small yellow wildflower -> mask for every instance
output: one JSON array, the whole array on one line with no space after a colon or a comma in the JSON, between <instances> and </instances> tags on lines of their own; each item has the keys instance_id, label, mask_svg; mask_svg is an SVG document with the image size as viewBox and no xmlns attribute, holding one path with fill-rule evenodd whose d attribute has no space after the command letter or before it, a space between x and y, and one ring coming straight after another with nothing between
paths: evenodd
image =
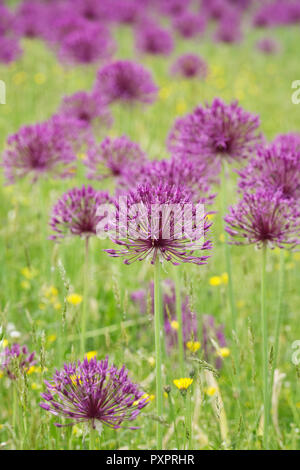
<instances>
[{"instance_id":1,"label":"small yellow wildflower","mask_svg":"<svg viewBox=\"0 0 300 470\"><path fill-rule=\"evenodd\" d=\"M29 290L31 286L30 282L26 280L22 280L24 281L21 281L20 286L21 284L22 289L27 290Z\"/></svg>"},{"instance_id":2,"label":"small yellow wildflower","mask_svg":"<svg viewBox=\"0 0 300 470\"><path fill-rule=\"evenodd\" d=\"M186 344L187 348L193 353L197 352L200 348L201 347L201 343L197 341L193 342L195 341L188 341Z\"/></svg>"},{"instance_id":3,"label":"small yellow wildflower","mask_svg":"<svg viewBox=\"0 0 300 470\"><path fill-rule=\"evenodd\" d=\"M35 269L32 269L28 267L25 267L21 269L21 273L27 280L31 280L32 279L36 276L37 272Z\"/></svg>"},{"instance_id":4,"label":"small yellow wildflower","mask_svg":"<svg viewBox=\"0 0 300 470\"><path fill-rule=\"evenodd\" d=\"M159 95L160 99L165 100L167 100L171 94L172 92L172 91L171 87L162 87L159 91Z\"/></svg>"},{"instance_id":5,"label":"small yellow wildflower","mask_svg":"<svg viewBox=\"0 0 300 470\"><path fill-rule=\"evenodd\" d=\"M187 390L192 383L193 383L193 379L189 378L179 378L181 379L177 379L173 380L174 385L180 390Z\"/></svg>"},{"instance_id":6,"label":"small yellow wildflower","mask_svg":"<svg viewBox=\"0 0 300 470\"><path fill-rule=\"evenodd\" d=\"M40 85L44 84L46 80L46 76L42 73L37 73L36 75L35 73L34 79L35 83L39 85Z\"/></svg>"},{"instance_id":7,"label":"small yellow wildflower","mask_svg":"<svg viewBox=\"0 0 300 470\"><path fill-rule=\"evenodd\" d=\"M209 284L212 286L218 286L222 284L222 278L219 276L212 276L209 280Z\"/></svg>"},{"instance_id":8,"label":"small yellow wildflower","mask_svg":"<svg viewBox=\"0 0 300 470\"><path fill-rule=\"evenodd\" d=\"M83 298L80 294L74 293L73 293L67 296L67 298L68 303L69 303L76 306L77 305L78 305L82 302Z\"/></svg>"},{"instance_id":9,"label":"small yellow wildflower","mask_svg":"<svg viewBox=\"0 0 300 470\"><path fill-rule=\"evenodd\" d=\"M49 298L52 297L57 297L58 293L58 289L54 286L50 286L44 289L44 293L45 297Z\"/></svg>"},{"instance_id":10,"label":"small yellow wildflower","mask_svg":"<svg viewBox=\"0 0 300 470\"><path fill-rule=\"evenodd\" d=\"M41 389L41 385L37 383L33 382L31 385L31 389L33 390L37 390Z\"/></svg>"},{"instance_id":11,"label":"small yellow wildflower","mask_svg":"<svg viewBox=\"0 0 300 470\"><path fill-rule=\"evenodd\" d=\"M0 380L4 375L3 371L0 371Z\"/></svg>"},{"instance_id":12,"label":"small yellow wildflower","mask_svg":"<svg viewBox=\"0 0 300 470\"><path fill-rule=\"evenodd\" d=\"M209 387L204 390L207 395L210 396L214 396L214 394L215 394L217 390L216 388L211 386L212 387Z\"/></svg>"},{"instance_id":13,"label":"small yellow wildflower","mask_svg":"<svg viewBox=\"0 0 300 470\"><path fill-rule=\"evenodd\" d=\"M209 220L213 220L215 215L216 214L207 214L207 219Z\"/></svg>"},{"instance_id":14,"label":"small yellow wildflower","mask_svg":"<svg viewBox=\"0 0 300 470\"><path fill-rule=\"evenodd\" d=\"M155 358L153 357L149 357L148 360L149 363L153 368L155 364Z\"/></svg>"},{"instance_id":15,"label":"small yellow wildflower","mask_svg":"<svg viewBox=\"0 0 300 470\"><path fill-rule=\"evenodd\" d=\"M48 335L47 340L48 343L50 344L56 341L57 337L57 335L55 334L50 334L52 335Z\"/></svg>"},{"instance_id":16,"label":"small yellow wildflower","mask_svg":"<svg viewBox=\"0 0 300 470\"><path fill-rule=\"evenodd\" d=\"M78 426L74 425L72 428L72 434L77 437L82 435L82 431Z\"/></svg>"},{"instance_id":17,"label":"small yellow wildflower","mask_svg":"<svg viewBox=\"0 0 300 470\"><path fill-rule=\"evenodd\" d=\"M62 306L60 302L55 302L53 306L55 310L61 310Z\"/></svg>"},{"instance_id":18,"label":"small yellow wildflower","mask_svg":"<svg viewBox=\"0 0 300 470\"><path fill-rule=\"evenodd\" d=\"M179 329L179 323L177 321L173 320L171 323L171 325L172 329L177 330Z\"/></svg>"},{"instance_id":19,"label":"small yellow wildflower","mask_svg":"<svg viewBox=\"0 0 300 470\"><path fill-rule=\"evenodd\" d=\"M27 374L30 375L35 372L36 372L36 367L35 366L31 366L27 371Z\"/></svg>"},{"instance_id":20,"label":"small yellow wildflower","mask_svg":"<svg viewBox=\"0 0 300 470\"><path fill-rule=\"evenodd\" d=\"M6 348L8 345L9 344L7 339L3 339L2 346L3 344L3 348Z\"/></svg>"},{"instance_id":21,"label":"small yellow wildflower","mask_svg":"<svg viewBox=\"0 0 300 470\"><path fill-rule=\"evenodd\" d=\"M92 358L93 358L97 356L97 351L91 351L87 352L85 356L89 362Z\"/></svg>"},{"instance_id":22,"label":"small yellow wildflower","mask_svg":"<svg viewBox=\"0 0 300 470\"><path fill-rule=\"evenodd\" d=\"M220 348L217 352L217 353L220 357L225 358L229 357L230 353L230 349L226 347L224 347Z\"/></svg>"},{"instance_id":23,"label":"small yellow wildflower","mask_svg":"<svg viewBox=\"0 0 300 470\"><path fill-rule=\"evenodd\" d=\"M1 424L0 425L0 430L2 430L4 426Z\"/></svg>"}]
</instances>

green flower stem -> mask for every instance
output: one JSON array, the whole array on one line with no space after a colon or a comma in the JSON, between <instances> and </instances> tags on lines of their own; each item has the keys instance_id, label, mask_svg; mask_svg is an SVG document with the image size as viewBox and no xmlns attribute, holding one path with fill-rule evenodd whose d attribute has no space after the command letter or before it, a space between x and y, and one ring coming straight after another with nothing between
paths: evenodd
<instances>
[{"instance_id":1,"label":"green flower stem","mask_svg":"<svg viewBox=\"0 0 300 470\"><path fill-rule=\"evenodd\" d=\"M261 270L261 325L263 342L262 345L262 354L263 366L262 370L263 380L263 390L264 412L264 420L263 441L264 449L268 449L268 441L269 419L269 391L268 368L268 327L267 323L266 300L266 265L267 247L264 245L262 249Z\"/></svg>"},{"instance_id":2,"label":"green flower stem","mask_svg":"<svg viewBox=\"0 0 300 470\"><path fill-rule=\"evenodd\" d=\"M179 441L177 429L174 407L170 392L169 394L168 392L168 401L170 410L171 420L173 421L174 427L175 440L176 444L176 448L179 449Z\"/></svg>"},{"instance_id":3,"label":"green flower stem","mask_svg":"<svg viewBox=\"0 0 300 470\"><path fill-rule=\"evenodd\" d=\"M157 260L154 267L154 312L155 334L155 342L156 364L156 392L157 414L158 418L162 418L163 408L163 401L162 378L162 372L161 349L161 333L162 329L161 322L160 295L160 264L159 260ZM157 450L162 450L162 426L160 422L157 422Z\"/></svg>"},{"instance_id":4,"label":"green flower stem","mask_svg":"<svg viewBox=\"0 0 300 470\"><path fill-rule=\"evenodd\" d=\"M89 237L86 237L85 242L85 256L84 263L83 286L83 306L81 320L81 326L80 347L80 351L82 359L83 359L85 353L86 327L87 314L88 294L88 283L89 281L88 276L89 254Z\"/></svg>"},{"instance_id":5,"label":"green flower stem","mask_svg":"<svg viewBox=\"0 0 300 470\"><path fill-rule=\"evenodd\" d=\"M179 267L174 267L175 288L176 306L176 314L178 325L178 340L179 356L179 360L181 376L184 377L184 350L183 331L182 310L181 289L179 272L178 271Z\"/></svg>"},{"instance_id":6,"label":"green flower stem","mask_svg":"<svg viewBox=\"0 0 300 470\"><path fill-rule=\"evenodd\" d=\"M89 450L96 450L95 446L96 434L96 430L92 427L94 426L90 426L90 430L89 443Z\"/></svg>"},{"instance_id":7,"label":"green flower stem","mask_svg":"<svg viewBox=\"0 0 300 470\"><path fill-rule=\"evenodd\" d=\"M271 407L272 394L274 379L274 375L277 364L279 348L280 331L282 319L282 309L284 286L284 251L282 248L280 252L279 278L278 279L278 294L277 309L277 313L275 327L275 334L274 351L272 365L271 375L270 394L270 405Z\"/></svg>"}]
</instances>

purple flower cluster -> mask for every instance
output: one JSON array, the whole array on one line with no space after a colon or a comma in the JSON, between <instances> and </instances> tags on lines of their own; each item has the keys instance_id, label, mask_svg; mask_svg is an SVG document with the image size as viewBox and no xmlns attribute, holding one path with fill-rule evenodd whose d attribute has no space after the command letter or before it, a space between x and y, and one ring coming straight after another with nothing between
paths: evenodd
<instances>
[{"instance_id":1,"label":"purple flower cluster","mask_svg":"<svg viewBox=\"0 0 300 470\"><path fill-rule=\"evenodd\" d=\"M186 11L180 15L175 16L173 20L173 27L176 32L181 36L185 38L192 38L198 35L203 33L206 27L206 18L202 15L197 15L193 12Z\"/></svg>"},{"instance_id":2,"label":"purple flower cluster","mask_svg":"<svg viewBox=\"0 0 300 470\"><path fill-rule=\"evenodd\" d=\"M150 73L141 65L130 61L116 61L105 66L98 71L97 80L95 87L95 93L103 97L106 103L111 103L115 101L121 101L130 104L138 102L148 104L152 103L156 98L158 89L154 83Z\"/></svg>"},{"instance_id":3,"label":"purple flower cluster","mask_svg":"<svg viewBox=\"0 0 300 470\"><path fill-rule=\"evenodd\" d=\"M113 232L111 240L122 248L118 250L111 249L105 250L110 256L126 258L123 263L127 264L148 259L154 264L157 260L171 262L174 266L183 263L193 263L199 265L205 264L209 256L201 253L211 248L211 242L205 239L210 226L206 218L206 214L195 217L196 207L191 201L190 195L181 188L164 183L154 186L147 184L138 186L135 190L128 192L125 207L121 206L118 201L115 202L116 210L116 216L110 228ZM186 204L190 209L190 217L185 217L183 224L182 217ZM119 237L115 238L118 232ZM117 222L119 226L115 227Z\"/></svg>"},{"instance_id":4,"label":"purple flower cluster","mask_svg":"<svg viewBox=\"0 0 300 470\"><path fill-rule=\"evenodd\" d=\"M71 420L67 425L72 425L82 422L88 423L92 428L100 430L102 424L117 430L125 422L131 422L138 416L140 412L148 403L148 398L143 398L143 393L138 386L131 381L125 368L118 369L113 365L109 367L108 358L99 362L95 357L90 360L85 358L83 362L65 364L62 370L57 370L50 381L45 381L47 392L40 394L44 401L39 405L45 410L56 416L64 417ZM60 423L55 423L56 426L61 427ZM137 429L131 425L129 429Z\"/></svg>"},{"instance_id":5,"label":"purple flower cluster","mask_svg":"<svg viewBox=\"0 0 300 470\"><path fill-rule=\"evenodd\" d=\"M162 28L155 23L151 21L147 21L141 23L136 29L136 47L139 52L156 55L167 55L171 54L174 48L174 44L172 36L166 29Z\"/></svg>"},{"instance_id":6,"label":"purple flower cluster","mask_svg":"<svg viewBox=\"0 0 300 470\"><path fill-rule=\"evenodd\" d=\"M50 222L50 226L55 233L50 239L58 240L69 235L74 236L89 237L95 235L98 223L104 218L96 213L100 205L110 204L111 200L107 192L97 191L88 185L88 187L82 186L82 188L74 188L63 194L62 196L54 206L52 210L52 214Z\"/></svg>"},{"instance_id":7,"label":"purple flower cluster","mask_svg":"<svg viewBox=\"0 0 300 470\"><path fill-rule=\"evenodd\" d=\"M299 0L293 0L289 1L283 0L273 0L262 5L260 9L255 14L253 22L255 26L260 27L270 27L282 25L287 25L300 22L300 4Z\"/></svg>"},{"instance_id":8,"label":"purple flower cluster","mask_svg":"<svg viewBox=\"0 0 300 470\"><path fill-rule=\"evenodd\" d=\"M71 142L72 133L70 123L54 116L53 118L48 121L34 125L24 126L15 134L8 137L7 142L6 149L3 154L3 165L6 179L9 183L13 183L17 180L31 174L33 182L45 174L50 174L54 177L68 177L73 175L75 170L74 163L76 158Z\"/></svg>"},{"instance_id":9,"label":"purple flower cluster","mask_svg":"<svg viewBox=\"0 0 300 470\"><path fill-rule=\"evenodd\" d=\"M205 79L207 75L207 64L202 58L195 54L184 54L177 59L172 66L170 70L171 74L178 75L184 78L190 79L194 78Z\"/></svg>"},{"instance_id":10,"label":"purple flower cluster","mask_svg":"<svg viewBox=\"0 0 300 470\"><path fill-rule=\"evenodd\" d=\"M266 37L261 39L256 43L256 48L265 54L275 54L279 52L280 50L280 44L275 40L271 38Z\"/></svg>"},{"instance_id":11,"label":"purple flower cluster","mask_svg":"<svg viewBox=\"0 0 300 470\"><path fill-rule=\"evenodd\" d=\"M136 180L139 176L140 169L146 160L146 156L138 144L129 140L125 135L119 138L111 139L107 136L100 145L95 145L90 148L87 154L87 158L84 162L88 169L87 177L90 179L101 180L105 178L112 177L116 180L117 183L123 185L128 181Z\"/></svg>"},{"instance_id":12,"label":"purple flower cluster","mask_svg":"<svg viewBox=\"0 0 300 470\"><path fill-rule=\"evenodd\" d=\"M26 372L33 366L36 364L35 357L35 352L30 353L26 345L22 346L18 343L14 343L11 347L6 347L0 355L0 370L4 372L11 380L15 380L16 378L14 371L14 367L13 361L16 360L16 364L19 369L21 373Z\"/></svg>"},{"instance_id":13,"label":"purple flower cluster","mask_svg":"<svg viewBox=\"0 0 300 470\"><path fill-rule=\"evenodd\" d=\"M256 148L261 141L261 136L258 132L258 128L260 124L259 117L250 113L239 107L237 101L227 105L218 98L215 98L210 106L198 107L190 114L182 118L177 119L169 136L168 141L168 147L172 154L176 156L185 156L189 158L207 159L217 164L224 158L230 161L236 160L237 161L248 157Z\"/></svg>"}]
</instances>

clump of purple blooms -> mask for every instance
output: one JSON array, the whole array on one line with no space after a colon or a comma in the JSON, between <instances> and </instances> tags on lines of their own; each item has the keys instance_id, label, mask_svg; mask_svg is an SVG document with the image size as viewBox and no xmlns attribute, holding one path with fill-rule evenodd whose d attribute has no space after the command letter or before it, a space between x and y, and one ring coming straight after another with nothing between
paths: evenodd
<instances>
[{"instance_id":1,"label":"clump of purple blooms","mask_svg":"<svg viewBox=\"0 0 300 470\"><path fill-rule=\"evenodd\" d=\"M35 357L35 352L30 353L26 345L21 346L20 344L14 342L11 347L6 347L0 355L0 370L4 372L11 380L16 380L15 369L14 371L15 366L14 361L16 361L16 364L19 369L21 373L27 372L30 368L36 364Z\"/></svg>"},{"instance_id":2,"label":"clump of purple blooms","mask_svg":"<svg viewBox=\"0 0 300 470\"><path fill-rule=\"evenodd\" d=\"M115 179L117 183L124 185L127 181L138 178L142 166L146 160L146 156L145 154L137 143L133 142L125 136L121 136L121 137L113 139L106 137L100 145L95 145L90 148L87 154L87 157L84 163L89 169L87 175L88 179L100 180L111 177Z\"/></svg>"},{"instance_id":3,"label":"clump of purple blooms","mask_svg":"<svg viewBox=\"0 0 300 470\"><path fill-rule=\"evenodd\" d=\"M141 64L125 60L113 62L105 66L98 71L97 79L95 87L95 93L101 95L104 99L106 103L112 103L116 101L124 102L130 104L139 103L150 104L156 100L158 89L154 82L150 73Z\"/></svg>"},{"instance_id":4,"label":"clump of purple blooms","mask_svg":"<svg viewBox=\"0 0 300 470\"><path fill-rule=\"evenodd\" d=\"M100 431L103 425L116 429L120 428L123 423L130 422L136 419L140 412L148 403L148 398L142 398L143 394L138 385L133 383L129 377L125 366L119 369L113 365L109 367L108 358L99 362L95 357L89 360L85 358L83 362L65 364L63 370L57 370L50 381L45 381L47 392L40 394L44 401L40 405L43 409L58 417L64 417L71 420L67 425L73 425L77 423L87 423L94 429ZM55 423L56 426L61 427L60 423ZM137 429L130 425L129 429Z\"/></svg>"},{"instance_id":5,"label":"clump of purple blooms","mask_svg":"<svg viewBox=\"0 0 300 470\"><path fill-rule=\"evenodd\" d=\"M33 181L35 181L44 175L63 178L72 176L75 170L74 163L76 159L71 141L72 132L68 123L61 119L54 117L46 122L21 127L17 133L9 136L7 140L6 149L3 154L3 160L2 164L6 179L9 183L13 183L17 180L26 176L31 176Z\"/></svg>"},{"instance_id":6,"label":"clump of purple blooms","mask_svg":"<svg viewBox=\"0 0 300 470\"><path fill-rule=\"evenodd\" d=\"M113 232L111 240L122 248L117 250L113 249L104 250L112 257L123 257L125 264L129 264L147 259L153 264L157 261L166 261L176 265L183 263L193 263L199 265L204 265L209 257L201 252L211 249L211 242L205 238L211 224L207 222L206 214L195 217L196 207L191 201L190 195L181 187L171 186L165 183L154 186L147 184L139 185L135 190L128 192L124 208L115 200L116 216L110 228ZM183 225L182 216L186 203L191 211L190 217L185 217ZM155 206L156 210L152 211Z\"/></svg>"},{"instance_id":7,"label":"clump of purple blooms","mask_svg":"<svg viewBox=\"0 0 300 470\"><path fill-rule=\"evenodd\" d=\"M261 134L257 133L260 123L259 117L248 112L238 106L237 100L228 105L220 99L215 98L210 106L208 104L204 107L199 106L190 114L176 120L168 138L168 148L174 156L202 159L206 159L217 164L220 169L220 162L224 159L231 161L239 161L249 157L261 142Z\"/></svg>"},{"instance_id":8,"label":"clump of purple blooms","mask_svg":"<svg viewBox=\"0 0 300 470\"><path fill-rule=\"evenodd\" d=\"M184 78L190 79L194 78L205 79L207 75L208 68L206 63L199 55L188 53L190 54L184 54L177 59L172 66L170 70L171 74L178 75Z\"/></svg>"},{"instance_id":9,"label":"clump of purple blooms","mask_svg":"<svg viewBox=\"0 0 300 470\"><path fill-rule=\"evenodd\" d=\"M167 55L171 54L174 48L174 42L172 36L169 31L159 26L151 21L145 21L140 24L136 29L136 37L135 41L137 50L142 53L157 55Z\"/></svg>"},{"instance_id":10,"label":"clump of purple blooms","mask_svg":"<svg viewBox=\"0 0 300 470\"><path fill-rule=\"evenodd\" d=\"M269 55L278 53L280 50L280 44L275 39L266 37L261 39L256 43L256 48L265 54Z\"/></svg>"},{"instance_id":11,"label":"clump of purple blooms","mask_svg":"<svg viewBox=\"0 0 300 470\"><path fill-rule=\"evenodd\" d=\"M175 16L173 20L173 27L175 31L183 37L187 39L188 38L192 38L203 33L206 27L206 18L202 15L197 15L193 12L186 11L180 15Z\"/></svg>"},{"instance_id":12,"label":"clump of purple blooms","mask_svg":"<svg viewBox=\"0 0 300 470\"><path fill-rule=\"evenodd\" d=\"M109 204L111 200L107 192L101 191L97 191L90 186L83 186L80 188L75 187L63 194L53 208L50 222L50 226L55 233L50 238L54 240L59 240L69 235L73 236L88 237L95 235L98 223L102 220L104 216L98 215L97 211L101 205Z\"/></svg>"}]
</instances>

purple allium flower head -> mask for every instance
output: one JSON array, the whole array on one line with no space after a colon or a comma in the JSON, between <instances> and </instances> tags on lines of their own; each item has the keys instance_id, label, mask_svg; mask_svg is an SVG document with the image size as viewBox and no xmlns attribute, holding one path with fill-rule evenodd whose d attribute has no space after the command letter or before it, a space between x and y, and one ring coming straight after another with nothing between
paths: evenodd
<instances>
[{"instance_id":1,"label":"purple allium flower head","mask_svg":"<svg viewBox=\"0 0 300 470\"><path fill-rule=\"evenodd\" d=\"M173 22L173 27L175 31L179 33L182 37L187 38L192 38L204 32L206 25L206 21L205 16L197 14L196 16L194 12L189 12L187 11L180 15L174 17Z\"/></svg>"},{"instance_id":2,"label":"purple allium flower head","mask_svg":"<svg viewBox=\"0 0 300 470\"><path fill-rule=\"evenodd\" d=\"M235 9L231 9L226 11L226 12L221 18L217 30L215 34L215 40L219 42L229 43L233 43L238 42L242 39L241 26L241 15L239 11Z\"/></svg>"},{"instance_id":3,"label":"purple allium flower head","mask_svg":"<svg viewBox=\"0 0 300 470\"><path fill-rule=\"evenodd\" d=\"M259 10L255 14L253 22L255 26L260 27L269 27L281 25L286 25L300 22L300 5L298 0L292 1L277 0L263 4Z\"/></svg>"},{"instance_id":4,"label":"purple allium flower head","mask_svg":"<svg viewBox=\"0 0 300 470\"><path fill-rule=\"evenodd\" d=\"M100 430L102 424L116 429L121 427L123 423L133 421L149 401L147 397L143 399L143 394L138 385L132 382L125 367L118 369L113 365L109 367L108 358L99 362L95 357L89 360L85 358L83 362L65 364L62 370L57 370L50 381L45 381L47 392L40 395L45 401L39 405L54 415L64 417L72 420L68 425L84 422L90 424L92 428ZM55 425L61 427L61 424L55 423ZM137 428L130 426L130 430Z\"/></svg>"},{"instance_id":5,"label":"purple allium flower head","mask_svg":"<svg viewBox=\"0 0 300 470\"><path fill-rule=\"evenodd\" d=\"M95 89L95 94L99 93L105 100L108 103L120 100L119 101L125 102L130 104L139 102L148 104L153 102L156 98L158 89L153 80L150 73L140 64L129 61L116 61L101 68L98 73Z\"/></svg>"},{"instance_id":6,"label":"purple allium flower head","mask_svg":"<svg viewBox=\"0 0 300 470\"><path fill-rule=\"evenodd\" d=\"M57 240L63 238L69 235L73 236L88 237L95 235L96 231L97 225L103 218L101 215L97 215L98 206L109 204L111 200L107 192L94 190L91 186L83 186L79 188L76 187L66 192L62 196L54 206L52 210L52 214L50 222L50 226L55 233L50 239Z\"/></svg>"},{"instance_id":7,"label":"purple allium flower head","mask_svg":"<svg viewBox=\"0 0 300 470\"><path fill-rule=\"evenodd\" d=\"M104 23L108 22L111 18L113 11L114 6L112 0L69 0L70 8L75 10L77 14L85 20L92 22L98 23L100 22Z\"/></svg>"},{"instance_id":8,"label":"purple allium flower head","mask_svg":"<svg viewBox=\"0 0 300 470\"><path fill-rule=\"evenodd\" d=\"M58 9L52 9L51 7L48 17L48 23L53 26L49 28L46 28L45 35L47 39L51 44L55 43L59 44L63 42L65 38L71 34L82 30L89 29L90 23L82 17L75 11L73 7L71 9L67 4L63 3Z\"/></svg>"},{"instance_id":9,"label":"purple allium flower head","mask_svg":"<svg viewBox=\"0 0 300 470\"><path fill-rule=\"evenodd\" d=\"M22 52L18 41L16 38L3 36L0 35L0 63L3 63L8 64L16 60L21 56Z\"/></svg>"},{"instance_id":10,"label":"purple allium flower head","mask_svg":"<svg viewBox=\"0 0 300 470\"><path fill-rule=\"evenodd\" d=\"M224 325L216 325L215 318L211 315L204 315L202 319L203 347L206 361L213 363L217 369L221 369L223 361L221 356L217 355L217 352L212 340L221 348L226 347L226 341L224 333Z\"/></svg>"},{"instance_id":11,"label":"purple allium flower head","mask_svg":"<svg viewBox=\"0 0 300 470\"><path fill-rule=\"evenodd\" d=\"M48 28L47 24L48 12L49 8L46 4L36 0L24 0L19 6L16 12L16 16L14 22L14 26L17 33L23 36L30 38L41 37L45 36L45 28Z\"/></svg>"},{"instance_id":12,"label":"purple allium flower head","mask_svg":"<svg viewBox=\"0 0 300 470\"><path fill-rule=\"evenodd\" d=\"M172 66L170 70L171 74L178 75L184 78L190 79L194 78L205 79L207 75L207 64L202 58L195 54L184 54L177 59Z\"/></svg>"},{"instance_id":13,"label":"purple allium flower head","mask_svg":"<svg viewBox=\"0 0 300 470\"><path fill-rule=\"evenodd\" d=\"M230 236L230 243L238 245L256 244L258 246L267 245L272 248L276 246L283 248L288 246L292 248L299 243L300 225L299 211L294 205L290 205L283 197L281 191L274 192L263 188L258 188L255 193L245 192L242 198L235 206L231 207L229 213L225 218L227 225L226 230Z\"/></svg>"},{"instance_id":14,"label":"purple allium flower head","mask_svg":"<svg viewBox=\"0 0 300 470\"><path fill-rule=\"evenodd\" d=\"M205 15L207 17L215 20L219 20L227 11L229 6L227 2L223 0L211 0L208 2L206 0L202 1L201 9L201 13Z\"/></svg>"},{"instance_id":15,"label":"purple allium flower head","mask_svg":"<svg viewBox=\"0 0 300 470\"><path fill-rule=\"evenodd\" d=\"M75 170L74 163L76 159L73 149L68 139L65 128L62 121L55 118L38 124L25 126L21 127L17 133L8 137L6 149L3 154L3 163L5 175L8 182L13 183L18 179L22 178L28 175L32 176L33 181L44 175L51 175L55 177L65 177L72 176Z\"/></svg>"},{"instance_id":16,"label":"purple allium flower head","mask_svg":"<svg viewBox=\"0 0 300 470\"><path fill-rule=\"evenodd\" d=\"M125 257L124 263L127 264L148 259L154 264L157 260L170 262L175 265L182 263L193 263L199 265L205 264L209 256L202 253L211 248L211 242L205 238L211 224L207 222L206 214L199 214L199 208L192 203L190 196L182 188L162 183L156 186L148 184L138 186L135 190L128 193L124 204L115 200L116 216L110 227L112 241L121 247L119 250L110 249L105 251L112 257ZM185 212L184 223L182 217Z\"/></svg>"},{"instance_id":17,"label":"purple allium flower head","mask_svg":"<svg viewBox=\"0 0 300 470\"><path fill-rule=\"evenodd\" d=\"M65 96L59 111L59 114L68 118L79 120L83 127L92 127L98 129L102 127L109 127L112 123L112 117L110 112L100 95L96 95L93 93L89 93L84 91L80 91L70 96Z\"/></svg>"},{"instance_id":18,"label":"purple allium flower head","mask_svg":"<svg viewBox=\"0 0 300 470\"><path fill-rule=\"evenodd\" d=\"M87 176L90 179L101 180L110 177L116 178L117 182L121 184L128 180L134 180L138 177L141 167L146 162L146 156L138 144L130 140L125 136L117 138L111 139L107 136L100 145L91 146L87 154L87 158L84 162L89 169Z\"/></svg>"},{"instance_id":19,"label":"purple allium flower head","mask_svg":"<svg viewBox=\"0 0 300 470\"><path fill-rule=\"evenodd\" d=\"M276 40L271 38L266 37L257 41L256 45L255 45L257 49L266 54L275 54L279 52L280 50L280 45Z\"/></svg>"},{"instance_id":20,"label":"purple allium flower head","mask_svg":"<svg viewBox=\"0 0 300 470\"><path fill-rule=\"evenodd\" d=\"M83 29L77 29L64 37L60 47L59 54L60 58L63 62L88 64L97 62L104 59L108 59L113 53L115 49L115 46L111 37L107 29L100 25L92 24Z\"/></svg>"},{"instance_id":21,"label":"purple allium flower head","mask_svg":"<svg viewBox=\"0 0 300 470\"><path fill-rule=\"evenodd\" d=\"M191 2L191 0L184 0L186 1L178 0L158 0L158 5L160 12L168 16L176 16L184 13L188 8Z\"/></svg>"},{"instance_id":22,"label":"purple allium flower head","mask_svg":"<svg viewBox=\"0 0 300 470\"><path fill-rule=\"evenodd\" d=\"M281 191L282 197L291 202L299 203L300 199L300 135L287 134L278 136L271 144L259 148L256 156L251 159L246 167L238 172L240 176L239 187L243 190L255 189L259 187L268 189L274 192Z\"/></svg>"},{"instance_id":23,"label":"purple allium flower head","mask_svg":"<svg viewBox=\"0 0 300 470\"><path fill-rule=\"evenodd\" d=\"M12 32L14 18L12 12L4 5L0 4L0 36L5 35Z\"/></svg>"},{"instance_id":24,"label":"purple allium flower head","mask_svg":"<svg viewBox=\"0 0 300 470\"><path fill-rule=\"evenodd\" d=\"M261 141L261 136L257 131L260 124L259 117L248 112L238 106L237 100L228 105L224 103L219 98L215 98L210 106L202 107L198 107L190 114L182 118L176 120L168 139L168 149L176 156L186 156L192 158L208 159L211 161L221 160L223 158L230 160L240 160L246 158L254 151Z\"/></svg>"},{"instance_id":25,"label":"purple allium flower head","mask_svg":"<svg viewBox=\"0 0 300 470\"><path fill-rule=\"evenodd\" d=\"M6 347L0 355L0 369L12 380L16 379L14 371L14 365L13 361L16 360L17 367L18 367L21 373L26 372L33 366L36 364L35 357L35 352L30 353L26 345L22 346L18 343L14 343L11 347Z\"/></svg>"},{"instance_id":26,"label":"purple allium flower head","mask_svg":"<svg viewBox=\"0 0 300 470\"><path fill-rule=\"evenodd\" d=\"M185 158L171 158L171 159L147 161L139 170L139 175L132 174L126 175L127 179L123 178L123 185L129 189L133 188L140 184L148 183L154 186L156 186L163 182L172 186L181 186L189 193L193 202L207 204L213 202L215 195L210 194L211 185L217 181L210 165L206 161L198 162L194 160Z\"/></svg>"},{"instance_id":27,"label":"purple allium flower head","mask_svg":"<svg viewBox=\"0 0 300 470\"><path fill-rule=\"evenodd\" d=\"M151 21L148 20L141 23L136 29L136 37L135 41L136 47L139 52L156 55L167 55L171 54L174 48L174 42L172 36L169 31L159 26Z\"/></svg>"},{"instance_id":28,"label":"purple allium flower head","mask_svg":"<svg viewBox=\"0 0 300 470\"><path fill-rule=\"evenodd\" d=\"M144 14L144 8L139 1L133 0L115 0L113 11L113 21L120 23L129 24L131 25L137 22Z\"/></svg>"}]
</instances>

